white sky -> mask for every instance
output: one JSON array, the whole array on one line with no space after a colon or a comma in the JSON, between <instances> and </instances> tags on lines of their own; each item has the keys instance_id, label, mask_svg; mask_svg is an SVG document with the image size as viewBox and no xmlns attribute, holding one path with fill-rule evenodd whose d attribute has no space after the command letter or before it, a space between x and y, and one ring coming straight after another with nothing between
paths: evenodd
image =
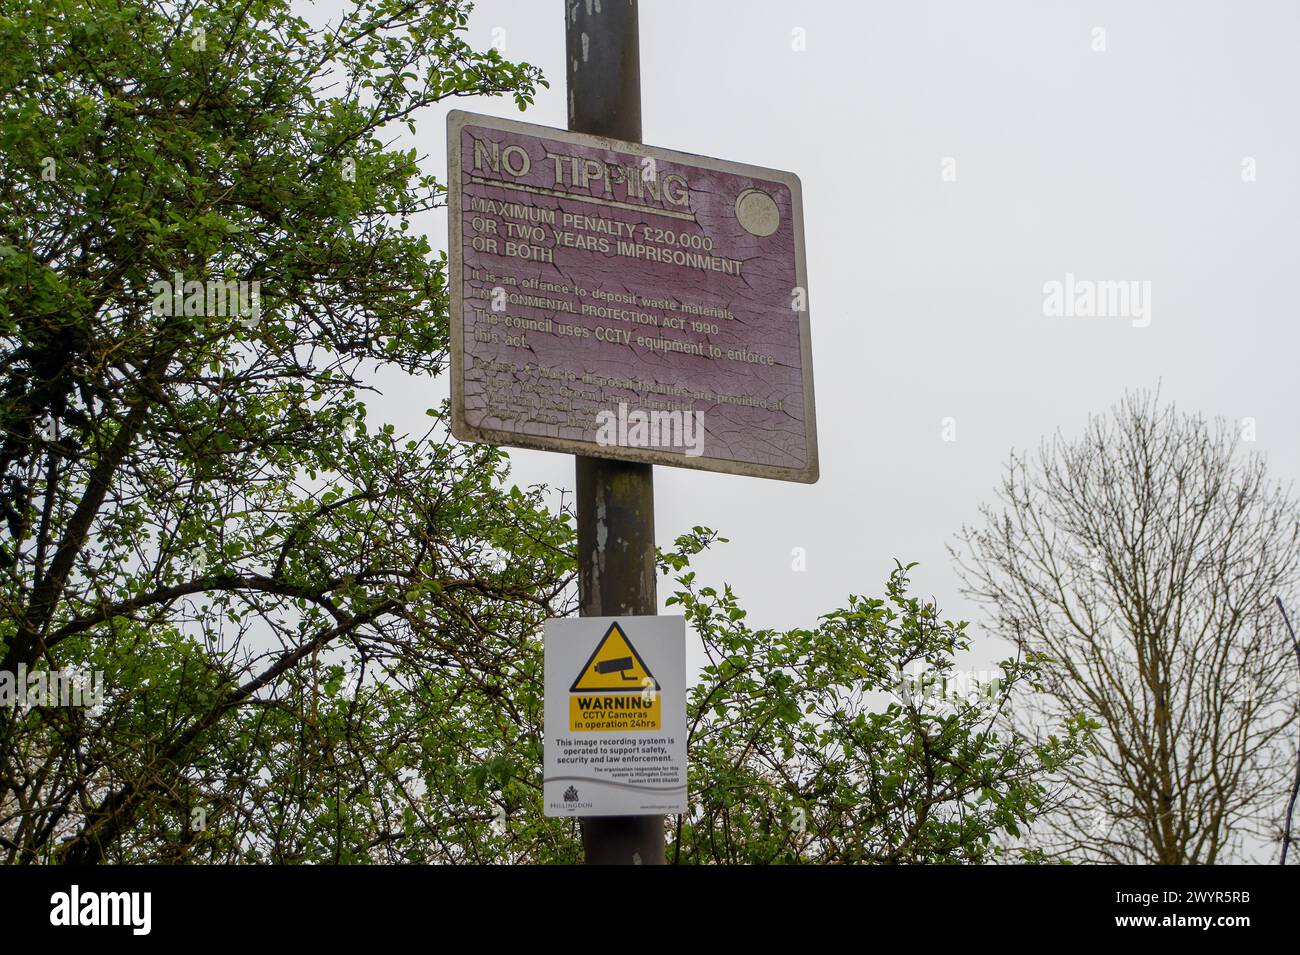
<instances>
[{"instance_id":1,"label":"white sky","mask_svg":"<svg viewBox=\"0 0 1300 955\"><path fill-rule=\"evenodd\" d=\"M797 172L803 181L821 481L811 486L656 467L657 531L661 546L696 523L710 525L732 540L699 563L700 577L735 584L754 626L808 625L852 592L879 595L894 558L917 561L916 590L937 597L947 616L979 620L979 610L963 599L944 546L992 495L1011 447L1030 448L1058 428L1070 436L1132 388L1155 387L1185 410L1257 422L1257 448L1283 482L1299 476L1296 298L1300 234L1297 185L1300 84L1300 4L1180 2L796 2L641 0L644 140L654 145ZM484 47L504 28L505 56L542 67L552 85L522 117L509 100L456 100L452 106L562 128L566 125L563 0L482 2L471 17L471 40ZM1151 324L1137 329L1128 318L1044 318L1043 285L1069 272L1081 279L1150 281ZM425 429L423 410L447 395L448 384L385 377L370 414L415 434ZM573 461L567 455L519 450L512 452L515 481L573 487ZM415 140L428 169L445 178L445 109L422 117ZM446 248L445 215L428 224L434 248ZM1242 182L1242 157L1254 157L1258 181ZM794 547L807 550L807 572L790 570ZM941 419L955 418L957 441L941 440ZM944 156L956 159L956 182L940 179ZM806 51L791 49L794 29L805 30ZM1092 51L1096 27L1105 29L1105 52Z\"/></svg>"}]
</instances>

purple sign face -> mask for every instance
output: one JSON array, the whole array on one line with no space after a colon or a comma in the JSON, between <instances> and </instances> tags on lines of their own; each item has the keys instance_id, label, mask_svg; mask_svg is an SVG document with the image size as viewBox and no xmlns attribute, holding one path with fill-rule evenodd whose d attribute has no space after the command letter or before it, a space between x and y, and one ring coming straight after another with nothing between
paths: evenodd
<instances>
[{"instance_id":1,"label":"purple sign face","mask_svg":"<svg viewBox=\"0 0 1300 955\"><path fill-rule=\"evenodd\" d=\"M818 472L800 186L793 174L456 111L448 118L454 434L461 439L814 483Z\"/></svg>"}]
</instances>

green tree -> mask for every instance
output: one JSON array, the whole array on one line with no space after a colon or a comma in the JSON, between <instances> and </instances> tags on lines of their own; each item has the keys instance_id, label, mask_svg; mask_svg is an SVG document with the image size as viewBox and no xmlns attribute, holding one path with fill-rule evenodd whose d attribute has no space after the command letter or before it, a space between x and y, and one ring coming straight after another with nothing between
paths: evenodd
<instances>
[{"instance_id":1,"label":"green tree","mask_svg":"<svg viewBox=\"0 0 1300 955\"><path fill-rule=\"evenodd\" d=\"M561 612L571 569L569 526L544 506L543 492L506 488L502 452L447 442L440 410L424 437L399 441L390 426L367 427L363 380L378 367L437 375L447 354L445 263L409 221L440 203L440 189L412 151L391 148L389 130L448 97L509 92L522 109L542 79L536 70L469 47L463 39L468 5L454 0L359 0L327 28L309 26L281 0L200 3L139 0L13 0L0 13L0 474L0 673L31 669L104 671L108 693L99 712L55 707L0 709L0 856L13 860L269 859L351 861L401 829L410 714L399 688L436 670L490 687L509 678L501 655L478 638L521 639L545 616ZM256 300L208 298L241 282L260 284Z\"/></svg>"},{"instance_id":2,"label":"green tree","mask_svg":"<svg viewBox=\"0 0 1300 955\"><path fill-rule=\"evenodd\" d=\"M1047 780L1085 749L1089 724L1080 717L1063 720L1061 734L1033 738L998 728L1013 700L1037 686L1039 660L1002 660L995 675L981 682L960 679L957 662L970 645L965 623L942 620L935 604L907 594L909 566L899 565L888 579L883 599L851 596L847 606L823 615L816 629L752 630L731 587L698 586L687 559L713 538L698 527L662 559L663 567L680 572L672 603L680 605L702 641L708 661L689 699L692 814L676 819L669 857L682 862L759 863L983 863L1002 858L1033 860L1033 854L1006 854L1001 845L1058 802Z\"/></svg>"}]
</instances>

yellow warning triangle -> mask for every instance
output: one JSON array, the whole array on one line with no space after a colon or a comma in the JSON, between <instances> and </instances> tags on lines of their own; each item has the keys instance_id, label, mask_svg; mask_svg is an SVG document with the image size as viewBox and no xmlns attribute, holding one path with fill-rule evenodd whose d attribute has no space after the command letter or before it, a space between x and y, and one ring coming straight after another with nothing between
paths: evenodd
<instances>
[{"instance_id":1,"label":"yellow warning triangle","mask_svg":"<svg viewBox=\"0 0 1300 955\"><path fill-rule=\"evenodd\" d=\"M648 687L647 679L652 681L655 691L660 690L660 686L617 622L613 622L571 686L571 692L618 691L642 691Z\"/></svg>"}]
</instances>

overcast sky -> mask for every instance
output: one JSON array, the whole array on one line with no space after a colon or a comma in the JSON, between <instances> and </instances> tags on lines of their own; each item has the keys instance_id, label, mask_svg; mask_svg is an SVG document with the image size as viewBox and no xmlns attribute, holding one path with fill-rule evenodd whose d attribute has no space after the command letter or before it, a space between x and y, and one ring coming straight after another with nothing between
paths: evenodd
<instances>
[{"instance_id":1,"label":"overcast sky","mask_svg":"<svg viewBox=\"0 0 1300 955\"><path fill-rule=\"evenodd\" d=\"M1165 399L1206 416L1256 420L1256 449L1285 483L1299 476L1297 287L1300 235L1297 185L1300 90L1300 3L819 2L642 0L640 11L644 139L649 144L796 172L803 184L821 479L812 486L656 467L657 534L661 546L696 523L715 527L732 540L699 564L701 576L735 585L756 626L806 626L854 592L877 595L895 559L921 562L913 581L951 616L980 620L980 610L962 598L945 545L993 494L1010 449L1032 447L1057 429L1071 436L1130 389L1159 386ZM562 128L566 125L563 0L482 2L471 17L471 39L483 47L503 37L506 56L542 67L552 87L522 116L508 100L457 100L451 106ZM1046 317L1043 287L1069 273L1080 279L1150 282L1150 319ZM449 383L384 376L370 414L416 434L427 422L421 411L447 395ZM512 450L516 482L573 487L573 460L567 454ZM431 171L445 178L445 109L428 112L414 139ZM426 223L434 248L446 248L445 215ZM807 549L807 571L790 569L795 547ZM944 418L954 418L956 441L944 441ZM1256 181L1242 181L1248 156Z\"/></svg>"}]
</instances>

